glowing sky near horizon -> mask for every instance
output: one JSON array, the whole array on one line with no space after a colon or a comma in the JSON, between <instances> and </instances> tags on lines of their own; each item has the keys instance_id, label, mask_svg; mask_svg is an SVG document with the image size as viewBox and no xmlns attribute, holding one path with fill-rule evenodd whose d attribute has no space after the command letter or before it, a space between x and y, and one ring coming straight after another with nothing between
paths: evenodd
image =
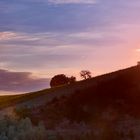
<instances>
[{"instance_id":1,"label":"glowing sky near horizon","mask_svg":"<svg viewBox=\"0 0 140 140\"><path fill-rule=\"evenodd\" d=\"M63 73L69 76L72 75L78 77L79 72L84 69L90 70L94 75L98 75L134 65L140 60L140 17L140 1L136 0L69 0L6 0L4 1L0 1L0 78L0 82L3 83L0 87L0 91L7 93L12 92L26 92L43 88L49 83L49 79L56 74ZM6 77L7 81L4 81Z\"/></svg>"}]
</instances>

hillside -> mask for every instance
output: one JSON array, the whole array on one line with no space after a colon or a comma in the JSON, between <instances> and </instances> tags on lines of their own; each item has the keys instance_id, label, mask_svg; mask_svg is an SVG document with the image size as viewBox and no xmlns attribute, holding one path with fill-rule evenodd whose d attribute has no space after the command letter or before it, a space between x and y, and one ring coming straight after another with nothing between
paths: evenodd
<instances>
[{"instance_id":1,"label":"hillside","mask_svg":"<svg viewBox=\"0 0 140 140\"><path fill-rule=\"evenodd\" d=\"M140 67L138 66L134 66L129 68L117 71L92 78L87 80L79 81L75 83L70 85L62 86L50 89L45 89L40 91L29 93L18 95L0 96L0 107L1 109L9 106L18 104L22 103L31 102L33 101L33 103L38 104L37 102L38 98L40 101L42 97L42 103L48 101L49 101L56 97L67 96L72 94L76 91L78 90L82 90L86 88L90 88L92 87L96 88L97 86L104 85L104 87L107 86L107 87L111 85L109 84L112 83L112 80L116 82L115 84L114 82L114 89L118 89L116 84L120 83L128 88L129 86L128 87L129 83L136 91L136 85L135 85L136 83L138 87L139 86L139 82L138 81L140 77ZM125 82L124 80L123 77L125 77ZM133 81L133 86L132 84ZM122 92L121 90L120 92Z\"/></svg>"},{"instance_id":2,"label":"hillside","mask_svg":"<svg viewBox=\"0 0 140 140\"><path fill-rule=\"evenodd\" d=\"M26 118L30 118L33 124L37 125L41 120L46 127L47 133L52 135L54 140L78 140L76 139L85 140L110 140L108 139L117 140L139 140L140 138L139 131L140 133L140 110L139 112L140 104L140 66L134 66L129 68L121 70L107 74L99 76L86 80L77 82L73 84L40 91L21 95L9 96L4 96L0 97L1 116L7 113L16 115L20 119Z\"/></svg>"}]
</instances>

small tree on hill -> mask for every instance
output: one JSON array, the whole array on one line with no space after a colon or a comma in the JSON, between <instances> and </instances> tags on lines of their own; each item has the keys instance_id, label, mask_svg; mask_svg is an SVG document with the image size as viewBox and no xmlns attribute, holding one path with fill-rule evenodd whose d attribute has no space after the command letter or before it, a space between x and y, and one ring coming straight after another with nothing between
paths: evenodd
<instances>
[{"instance_id":1,"label":"small tree on hill","mask_svg":"<svg viewBox=\"0 0 140 140\"><path fill-rule=\"evenodd\" d=\"M63 74L60 74L55 76L51 79L50 86L53 87L54 87L62 85L68 84L69 80L69 78Z\"/></svg>"},{"instance_id":2,"label":"small tree on hill","mask_svg":"<svg viewBox=\"0 0 140 140\"><path fill-rule=\"evenodd\" d=\"M92 76L91 77L91 72L88 70L82 70L80 73L81 78L86 79L84 80L91 78Z\"/></svg>"},{"instance_id":3,"label":"small tree on hill","mask_svg":"<svg viewBox=\"0 0 140 140\"><path fill-rule=\"evenodd\" d=\"M71 84L75 82L76 82L76 77L72 76L71 77L67 77L67 76L63 74L60 74L55 76L51 79L50 86L53 87L54 87L67 84Z\"/></svg>"}]
</instances>

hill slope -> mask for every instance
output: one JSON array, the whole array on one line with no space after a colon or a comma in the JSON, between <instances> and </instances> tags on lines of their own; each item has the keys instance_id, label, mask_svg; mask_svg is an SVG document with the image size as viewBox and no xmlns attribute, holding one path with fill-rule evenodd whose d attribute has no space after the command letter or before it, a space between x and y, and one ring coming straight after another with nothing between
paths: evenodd
<instances>
[{"instance_id":1,"label":"hill slope","mask_svg":"<svg viewBox=\"0 0 140 140\"><path fill-rule=\"evenodd\" d=\"M15 96L1 97L0 102L1 109L3 108L0 113L6 112L10 113L12 107L12 109L16 108L15 113L20 118L29 117L33 123L36 124L41 121L45 124L47 130L56 137L56 140L71 139L75 140L79 139L94 140L122 140L133 139L140 140L140 110L139 112L140 104L140 66L135 66L133 67L111 73L92 78L84 81L80 81L73 84L55 88L49 89L27 94ZM9 105L8 110L4 109Z\"/></svg>"},{"instance_id":2,"label":"hill slope","mask_svg":"<svg viewBox=\"0 0 140 140\"><path fill-rule=\"evenodd\" d=\"M132 67L114 72L95 77L87 80L77 82L74 84L58 87L50 89L47 89L35 92L23 94L21 95L2 96L0 96L0 108L8 107L9 106L19 104L23 104L27 105L30 104L30 106L35 105L40 105L44 103L49 102L54 98L64 96L62 95L67 96L72 94L76 91L81 90L92 87L92 88L96 88L100 86L102 86L102 92L104 89L105 91L107 87L113 88L114 92L117 90L119 91L117 92L123 92L121 88L120 86L123 86L127 88L127 89L131 87L133 90L138 90L136 91L137 93L139 92L140 82L140 66L135 66L133 67ZM112 92L113 91L109 91L108 93ZM113 80L113 84L112 82Z\"/></svg>"}]
</instances>

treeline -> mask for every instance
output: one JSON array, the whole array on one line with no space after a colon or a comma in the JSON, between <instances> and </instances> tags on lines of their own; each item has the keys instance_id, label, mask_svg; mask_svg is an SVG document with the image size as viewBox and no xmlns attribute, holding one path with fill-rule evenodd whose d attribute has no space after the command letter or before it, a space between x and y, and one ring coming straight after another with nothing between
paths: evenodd
<instances>
[{"instance_id":1,"label":"treeline","mask_svg":"<svg viewBox=\"0 0 140 140\"><path fill-rule=\"evenodd\" d=\"M51 87L55 87L63 85L75 83L76 81L76 77L74 76L69 77L64 74L59 74L57 75L56 75L51 79L50 84ZM88 70L82 70L80 73L80 77L85 80L88 79L92 78L91 72Z\"/></svg>"}]
</instances>

